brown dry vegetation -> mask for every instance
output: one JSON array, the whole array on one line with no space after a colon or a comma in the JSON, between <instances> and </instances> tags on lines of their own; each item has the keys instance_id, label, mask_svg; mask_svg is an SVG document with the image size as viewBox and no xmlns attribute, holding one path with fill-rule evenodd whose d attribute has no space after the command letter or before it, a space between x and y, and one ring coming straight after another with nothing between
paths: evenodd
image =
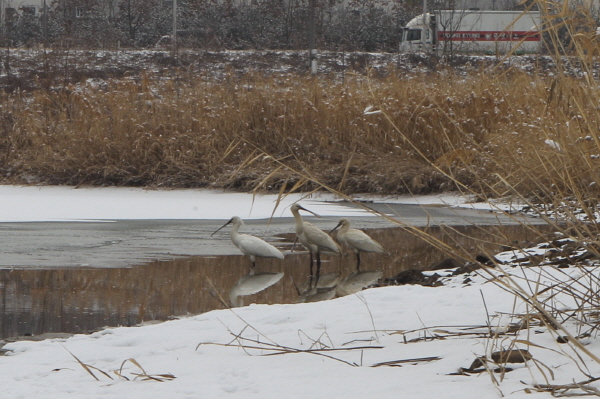
<instances>
[{"instance_id":1,"label":"brown dry vegetation","mask_svg":"<svg viewBox=\"0 0 600 399\"><path fill-rule=\"evenodd\" d=\"M595 198L600 158L600 99L594 65L600 47L592 30L581 31L581 16L569 19L560 14L547 18L561 21L544 33L556 49L561 48L560 34L571 36L569 61L557 56L530 57L525 67L520 57L492 57L439 59L432 57L330 53L321 56L329 73L310 77L300 55L287 52L239 53L218 73L204 67L213 59L226 57L228 53L183 53L176 58L164 52L135 53L132 57L151 54L153 65L138 63L129 69L118 63L123 57L104 52L38 51L38 66L22 53L8 51L1 54L6 73L0 81L6 89L0 93L0 171L4 183L143 186L152 187L207 187L247 190L313 189L321 186L346 193L422 193L461 189L485 196L517 194L527 198ZM378 67L368 68L379 59Z\"/></svg>"},{"instance_id":2,"label":"brown dry vegetation","mask_svg":"<svg viewBox=\"0 0 600 399\"><path fill-rule=\"evenodd\" d=\"M144 73L139 78L106 80L102 85L84 83L53 90L1 93L0 166L5 183L21 183L148 186L155 187L218 187L247 190L258 186L271 191L296 182L305 174L321 183L344 192L417 193L455 189L463 185L481 193L506 194L509 188L532 193L553 189L565 191L572 181L588 189L597 179L600 156L598 97L594 83L578 77L534 75L514 69L457 76L451 68L439 68L436 72L404 76L393 69L376 75L348 74L343 81L331 76L310 77L292 74L266 77L261 74L231 75L217 83L181 72L176 79L163 79ZM383 113L363 114L368 105ZM549 139L561 145L559 150L544 142Z\"/></svg>"}]
</instances>

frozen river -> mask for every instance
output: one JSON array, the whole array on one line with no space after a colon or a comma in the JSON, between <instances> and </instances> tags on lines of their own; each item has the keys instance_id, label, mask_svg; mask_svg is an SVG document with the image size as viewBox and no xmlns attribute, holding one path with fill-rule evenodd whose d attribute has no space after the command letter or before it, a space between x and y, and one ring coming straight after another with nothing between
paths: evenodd
<instances>
[{"instance_id":1,"label":"frozen river","mask_svg":"<svg viewBox=\"0 0 600 399\"><path fill-rule=\"evenodd\" d=\"M228 291L249 269L250 263L229 240L228 228L211 237L213 232L232 216L238 215L247 221L242 231L262 237L278 246L287 254L285 259L258 259L258 272L283 272L286 276L275 286L248 299L258 303L291 303L299 299L296 286L303 283L308 273L308 255L298 246L290 252L295 235L289 205L299 199L304 206L323 216L306 218L327 231L334 227L341 216L350 217L356 227L364 229L387 249L388 255L367 254L362 257L362 270L377 270L389 278L406 269L425 269L445 259L446 255L407 230L405 226L428 227L428 234L450 245L458 245L468 253L493 252L500 248L489 237L509 237L522 243L533 239L535 234L519 225L518 220L489 210L465 207L464 198L450 196L414 198L373 198L365 205L394 217L394 222L327 194L304 199L299 195L289 196L277 203L277 197L193 190L153 191L130 189L75 189L63 187L0 187L0 246L0 338L37 335L51 332L77 333L94 331L104 326L131 325L150 320L165 320L174 316L200 313L225 306L219 298L227 298ZM323 271L349 275L355 268L353 255L324 259ZM528 223L540 223L535 219L528 219Z\"/></svg>"},{"instance_id":2,"label":"frozen river","mask_svg":"<svg viewBox=\"0 0 600 399\"><path fill-rule=\"evenodd\" d=\"M305 207L320 214L322 218L306 217L313 223L325 230L333 229L342 215L354 220L355 227L366 229L409 226L417 227L447 225L515 225L517 220L489 210L464 207L453 207L440 205L444 203L461 203L461 198L452 196L415 198L375 199L365 205L392 216L399 224L374 215L359 207L326 194L304 198L298 194L288 196L277 205L277 195L253 196L249 194L194 190L157 191L123 188L76 189L65 187L6 187L0 187L0 243L1 247L0 268L119 267L126 267L154 260L163 260L190 256L229 255L240 254L230 241L226 229L211 238L212 233L232 216L237 215L244 219L247 225L241 231L263 237L276 237L275 241L294 231L289 205L299 199ZM529 219L529 223L540 223L534 219Z\"/></svg>"}]
</instances>

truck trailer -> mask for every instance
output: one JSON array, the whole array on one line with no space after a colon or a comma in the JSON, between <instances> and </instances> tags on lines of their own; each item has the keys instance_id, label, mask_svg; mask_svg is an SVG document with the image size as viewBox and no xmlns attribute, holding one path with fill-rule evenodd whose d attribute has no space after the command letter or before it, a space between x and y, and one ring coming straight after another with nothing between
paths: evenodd
<instances>
[{"instance_id":1,"label":"truck trailer","mask_svg":"<svg viewBox=\"0 0 600 399\"><path fill-rule=\"evenodd\" d=\"M539 53L542 48L542 19L539 11L505 11L471 10L440 10L417 16L407 23L402 32L402 37L400 48L401 52L421 51L434 52L439 55L457 53L502 54L513 52L518 54L529 53Z\"/></svg>"}]
</instances>

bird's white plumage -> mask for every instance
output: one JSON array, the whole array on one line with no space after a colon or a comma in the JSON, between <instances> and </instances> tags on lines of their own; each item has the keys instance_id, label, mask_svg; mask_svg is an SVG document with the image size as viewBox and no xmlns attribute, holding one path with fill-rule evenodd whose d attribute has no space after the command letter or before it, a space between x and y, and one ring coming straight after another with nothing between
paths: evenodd
<instances>
[{"instance_id":1,"label":"bird's white plumage","mask_svg":"<svg viewBox=\"0 0 600 399\"><path fill-rule=\"evenodd\" d=\"M341 227L337 235L337 238L340 243L357 253L361 252L369 252L384 253L385 251L381 245L362 231L357 229L351 228L349 219L343 217L340 222Z\"/></svg>"},{"instance_id":2,"label":"bird's white plumage","mask_svg":"<svg viewBox=\"0 0 600 399\"><path fill-rule=\"evenodd\" d=\"M251 258L258 257L269 257L283 259L285 255L275 247L259 238L245 234L236 234L234 238L232 233L232 240L242 253L251 257Z\"/></svg>"},{"instance_id":3,"label":"bird's white plumage","mask_svg":"<svg viewBox=\"0 0 600 399\"><path fill-rule=\"evenodd\" d=\"M357 271L359 271L361 262L360 255L361 252L369 252L384 253L385 251L382 246L361 230L351 228L349 218L341 218L339 223L332 231L332 232L341 226L341 227L337 235L337 240L343 245L351 249L356 255L357 262L356 265Z\"/></svg>"},{"instance_id":4,"label":"bird's white plumage","mask_svg":"<svg viewBox=\"0 0 600 399\"><path fill-rule=\"evenodd\" d=\"M303 221L303 220L299 213L300 209L307 210L294 203L290 208L295 220L295 229L299 242L312 253L327 253L340 254L340 248L330 236L320 229L308 222Z\"/></svg>"},{"instance_id":5,"label":"bird's white plumage","mask_svg":"<svg viewBox=\"0 0 600 399\"><path fill-rule=\"evenodd\" d=\"M257 237L245 234L240 234L239 231L240 227L243 226L243 220L235 215L227 223L217 230L218 231L229 224L233 224L233 225L230 235L232 241L239 249L243 254L249 256L254 266L257 257L273 258L284 259L284 254L272 245Z\"/></svg>"}]
</instances>

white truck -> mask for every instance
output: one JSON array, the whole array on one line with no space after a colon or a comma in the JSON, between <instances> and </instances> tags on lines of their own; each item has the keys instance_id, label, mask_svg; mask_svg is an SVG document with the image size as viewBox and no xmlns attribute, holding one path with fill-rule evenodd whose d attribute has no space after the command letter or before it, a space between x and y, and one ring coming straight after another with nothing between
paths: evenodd
<instances>
[{"instance_id":1,"label":"white truck","mask_svg":"<svg viewBox=\"0 0 600 399\"><path fill-rule=\"evenodd\" d=\"M441 10L430 13L422 14L409 21L403 30L400 48L401 52L422 51L435 52L436 54L467 53L503 54L511 52L518 54L527 53L539 53L542 48L542 19L539 11L527 11L449 10Z\"/></svg>"}]
</instances>

